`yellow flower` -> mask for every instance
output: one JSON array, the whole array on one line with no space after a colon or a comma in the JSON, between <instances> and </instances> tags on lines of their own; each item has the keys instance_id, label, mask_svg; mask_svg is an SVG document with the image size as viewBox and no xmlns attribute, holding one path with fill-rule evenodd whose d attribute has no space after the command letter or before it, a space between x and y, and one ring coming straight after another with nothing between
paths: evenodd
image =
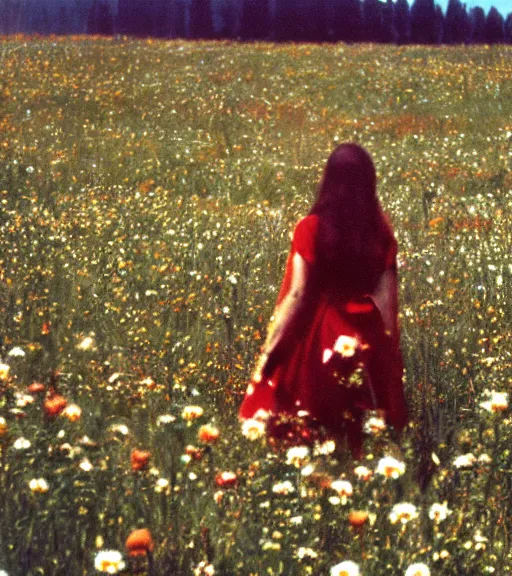
<instances>
[{"instance_id":1,"label":"yellow flower","mask_svg":"<svg viewBox=\"0 0 512 576\"><path fill-rule=\"evenodd\" d=\"M7 379L9 374L10 368L10 366L4 363L0 362L0 381L5 380Z\"/></svg>"},{"instance_id":2,"label":"yellow flower","mask_svg":"<svg viewBox=\"0 0 512 576\"><path fill-rule=\"evenodd\" d=\"M44 493L48 491L49 490L49 486L45 479L43 478L39 478L35 479L35 478L31 480L30 479L29 486L30 490L35 493Z\"/></svg>"}]
</instances>

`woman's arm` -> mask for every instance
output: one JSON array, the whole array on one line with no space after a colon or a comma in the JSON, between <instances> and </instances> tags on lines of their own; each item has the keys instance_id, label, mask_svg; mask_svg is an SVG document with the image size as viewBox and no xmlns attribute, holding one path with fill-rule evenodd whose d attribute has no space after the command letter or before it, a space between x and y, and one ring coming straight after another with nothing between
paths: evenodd
<instances>
[{"instance_id":1,"label":"woman's arm","mask_svg":"<svg viewBox=\"0 0 512 576\"><path fill-rule=\"evenodd\" d=\"M257 382L261 380L262 376L268 376L273 370L279 359L279 352L286 344L284 340L292 323L293 323L299 313L304 301L305 288L308 275L308 265L304 259L299 253L295 253L292 259L292 274L290 288L288 292L276 309L270 324L268 333L264 347L255 373L253 379Z\"/></svg>"},{"instance_id":2,"label":"woman's arm","mask_svg":"<svg viewBox=\"0 0 512 576\"><path fill-rule=\"evenodd\" d=\"M395 268L388 268L383 272L376 289L372 295L374 301L381 314L386 332L394 338L398 337L398 284Z\"/></svg>"}]
</instances>

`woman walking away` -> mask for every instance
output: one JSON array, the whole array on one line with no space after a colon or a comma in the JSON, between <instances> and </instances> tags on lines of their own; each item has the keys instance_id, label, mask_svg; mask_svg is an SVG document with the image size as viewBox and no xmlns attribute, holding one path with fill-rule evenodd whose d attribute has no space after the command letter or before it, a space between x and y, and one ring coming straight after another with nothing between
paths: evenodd
<instances>
[{"instance_id":1,"label":"woman walking away","mask_svg":"<svg viewBox=\"0 0 512 576\"><path fill-rule=\"evenodd\" d=\"M309 213L296 226L281 288L262 354L240 409L241 420L270 416L266 433L276 438L284 428L276 425L276 419L296 421L296 417L306 416L315 428L320 427L332 438L339 442L346 439L355 459L361 458L363 442L363 418L366 410L382 410L387 423L398 430L403 429L408 419L402 381L403 366L399 343L396 254L397 246L390 223L383 212L376 194L376 173L370 155L360 145L345 143L336 148L329 158L318 191L317 199ZM307 432L302 431L303 440L307 438Z\"/></svg>"}]
</instances>

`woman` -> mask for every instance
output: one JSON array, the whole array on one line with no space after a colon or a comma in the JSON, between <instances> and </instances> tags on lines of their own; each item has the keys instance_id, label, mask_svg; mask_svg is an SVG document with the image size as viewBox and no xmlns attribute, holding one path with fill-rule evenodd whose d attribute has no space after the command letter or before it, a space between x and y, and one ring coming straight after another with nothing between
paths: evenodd
<instances>
[{"instance_id":1,"label":"woman","mask_svg":"<svg viewBox=\"0 0 512 576\"><path fill-rule=\"evenodd\" d=\"M362 424L365 410L382 410L388 423L400 431L408 420L402 384L402 361L399 344L396 256L397 244L390 225L382 210L376 194L376 174L370 155L357 144L347 143L336 148L328 160L315 203L308 215L296 226L284 278L261 358L240 410L241 419L253 418L260 411L286 415L307 414L336 440L347 439L355 459L360 457L363 443Z\"/></svg>"}]
</instances>

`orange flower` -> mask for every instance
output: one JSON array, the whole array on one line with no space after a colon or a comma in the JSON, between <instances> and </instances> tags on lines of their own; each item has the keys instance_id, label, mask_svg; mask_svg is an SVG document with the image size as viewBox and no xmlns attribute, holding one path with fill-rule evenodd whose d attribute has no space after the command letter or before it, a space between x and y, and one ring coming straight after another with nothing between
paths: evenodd
<instances>
[{"instance_id":1,"label":"orange flower","mask_svg":"<svg viewBox=\"0 0 512 576\"><path fill-rule=\"evenodd\" d=\"M45 389L45 385L40 382L34 382L27 387L27 392L31 394L37 394L43 392Z\"/></svg>"},{"instance_id":2,"label":"orange flower","mask_svg":"<svg viewBox=\"0 0 512 576\"><path fill-rule=\"evenodd\" d=\"M126 541L125 545L129 556L138 556L147 554L147 552L152 552L154 548L154 544L151 533L148 529L144 528L140 529L137 529L131 532Z\"/></svg>"},{"instance_id":3,"label":"orange flower","mask_svg":"<svg viewBox=\"0 0 512 576\"><path fill-rule=\"evenodd\" d=\"M151 454L149 451L140 450L138 449L134 449L131 454L131 466L133 471L138 471L147 468Z\"/></svg>"},{"instance_id":4,"label":"orange flower","mask_svg":"<svg viewBox=\"0 0 512 576\"><path fill-rule=\"evenodd\" d=\"M46 399L43 405L44 410L47 416L52 417L58 416L65 408L67 405L67 401L62 395L56 394Z\"/></svg>"},{"instance_id":5,"label":"orange flower","mask_svg":"<svg viewBox=\"0 0 512 576\"><path fill-rule=\"evenodd\" d=\"M354 527L362 527L367 521L369 516L368 512L359 510L353 510L348 514L349 523Z\"/></svg>"},{"instance_id":6,"label":"orange flower","mask_svg":"<svg viewBox=\"0 0 512 576\"><path fill-rule=\"evenodd\" d=\"M211 425L206 424L200 427L198 433L198 439L202 442L208 444L212 444L216 442L219 437L219 429Z\"/></svg>"}]
</instances>

